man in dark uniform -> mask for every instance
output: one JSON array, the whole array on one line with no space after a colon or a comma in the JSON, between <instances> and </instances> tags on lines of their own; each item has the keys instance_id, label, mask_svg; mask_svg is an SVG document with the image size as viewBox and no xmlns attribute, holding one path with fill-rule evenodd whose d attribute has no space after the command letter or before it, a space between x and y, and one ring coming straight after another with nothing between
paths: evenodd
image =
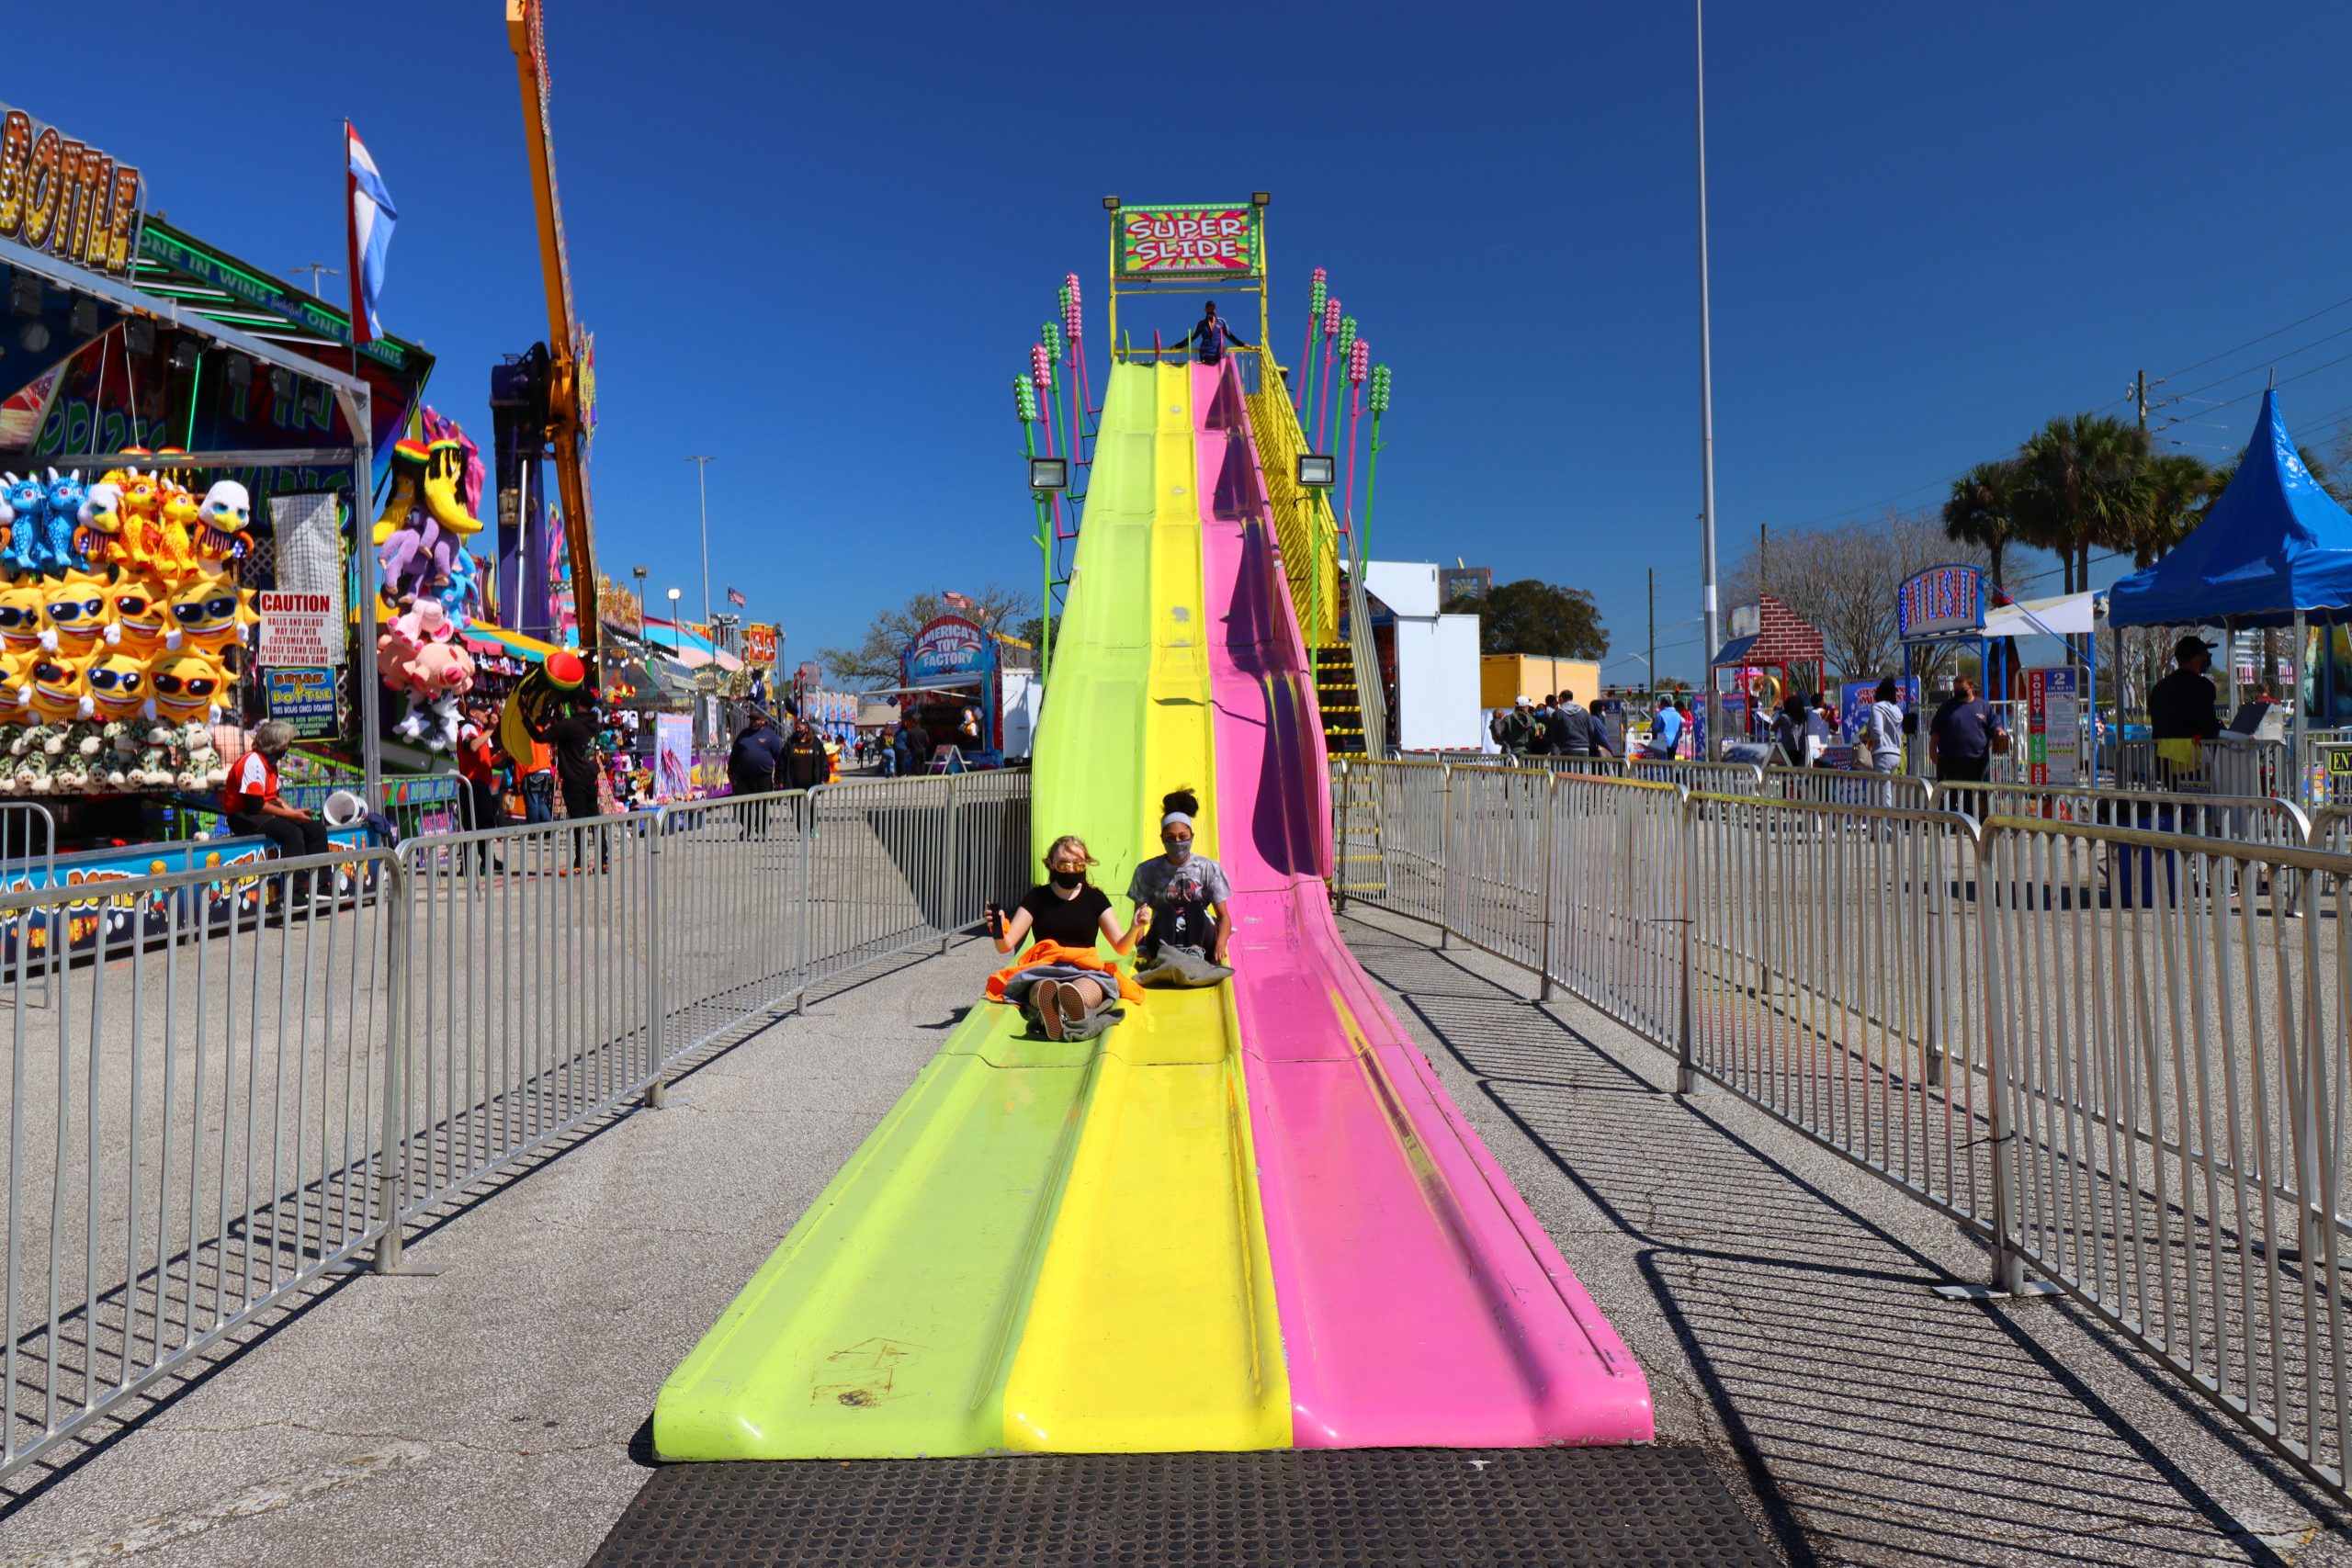
<instances>
[{"instance_id":1,"label":"man in dark uniform","mask_svg":"<svg viewBox=\"0 0 2352 1568\"><path fill-rule=\"evenodd\" d=\"M2200 766L2196 743L2214 737L2220 733L2219 693L2209 674L2213 646L2193 633L2180 638L2174 649L2177 669L2154 684L2148 693L2147 708L2158 761L2157 778L2167 786L2184 782Z\"/></svg>"},{"instance_id":2,"label":"man in dark uniform","mask_svg":"<svg viewBox=\"0 0 2352 1568\"><path fill-rule=\"evenodd\" d=\"M1218 316L1214 299L1205 303L1204 319L1172 346L1181 351L1188 345L1193 346L1199 364L1209 365L1220 364L1227 344L1246 349L1253 347L1231 331L1229 324Z\"/></svg>"}]
</instances>

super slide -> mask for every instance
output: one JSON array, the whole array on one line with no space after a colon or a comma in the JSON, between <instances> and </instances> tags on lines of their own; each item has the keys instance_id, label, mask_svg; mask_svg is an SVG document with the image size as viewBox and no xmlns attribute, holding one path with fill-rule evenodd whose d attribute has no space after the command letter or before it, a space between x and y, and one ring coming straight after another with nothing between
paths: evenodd
<instances>
[{"instance_id":1,"label":"super slide","mask_svg":"<svg viewBox=\"0 0 2352 1568\"><path fill-rule=\"evenodd\" d=\"M1188 784L1204 797L1195 840L1236 885L1238 979L1210 990L1153 993L1096 1043L1026 1040L1013 1009L978 1005L660 1392L655 1447L668 1460L944 1456L1001 1450L1114 1451L1640 1441L1651 1435L1643 1376L1346 951L1323 889L1330 840L1325 760L1300 638L1275 549L1246 404L1228 370L1123 363L1110 379L1035 765L1035 848L1066 832L1086 838L1114 897L1157 845L1159 795Z\"/></svg>"}]
</instances>

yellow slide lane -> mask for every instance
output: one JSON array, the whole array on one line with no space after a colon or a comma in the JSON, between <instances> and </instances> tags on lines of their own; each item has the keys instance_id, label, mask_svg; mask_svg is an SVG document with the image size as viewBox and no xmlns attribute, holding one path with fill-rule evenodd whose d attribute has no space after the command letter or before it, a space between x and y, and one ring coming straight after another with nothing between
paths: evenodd
<instances>
[{"instance_id":1,"label":"yellow slide lane","mask_svg":"<svg viewBox=\"0 0 2352 1568\"><path fill-rule=\"evenodd\" d=\"M1208 990L1154 992L1105 1036L1084 1124L1005 1391L1004 1438L1010 1448L1055 1451L1170 1451L1290 1447L1291 1415L1229 986ZM1133 841L1095 847L1107 866L1126 869L1157 849L1159 795L1186 784L1203 797L1195 844L1214 856L1217 824L1199 513L1189 373L1182 367L1120 367L1114 377L1151 377L1155 409L1149 610L1152 645L1143 733L1143 781L1132 806Z\"/></svg>"}]
</instances>

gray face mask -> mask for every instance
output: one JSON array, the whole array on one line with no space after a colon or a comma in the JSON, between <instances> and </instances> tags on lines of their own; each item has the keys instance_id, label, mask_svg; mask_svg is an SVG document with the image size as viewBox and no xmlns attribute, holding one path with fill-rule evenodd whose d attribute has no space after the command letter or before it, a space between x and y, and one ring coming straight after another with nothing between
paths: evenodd
<instances>
[{"instance_id":1,"label":"gray face mask","mask_svg":"<svg viewBox=\"0 0 2352 1568\"><path fill-rule=\"evenodd\" d=\"M1163 836L1162 841L1168 858L1172 864L1182 865L1191 858L1193 848L1191 840L1182 840L1170 836Z\"/></svg>"}]
</instances>

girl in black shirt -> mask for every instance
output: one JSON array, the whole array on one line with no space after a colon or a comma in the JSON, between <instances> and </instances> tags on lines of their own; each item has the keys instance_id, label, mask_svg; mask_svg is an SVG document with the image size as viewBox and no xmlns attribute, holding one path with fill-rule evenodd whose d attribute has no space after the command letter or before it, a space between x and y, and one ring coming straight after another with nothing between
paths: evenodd
<instances>
[{"instance_id":1,"label":"girl in black shirt","mask_svg":"<svg viewBox=\"0 0 2352 1568\"><path fill-rule=\"evenodd\" d=\"M1092 951L1099 934L1118 955L1129 953L1139 931L1124 929L1107 897L1089 881L1088 868L1097 863L1080 837L1066 834L1051 843L1045 858L1049 881L1030 889L1011 913L990 905L988 924L1000 953L1013 953L1030 938ZM1042 1026L1051 1038L1089 1038L1094 1031L1084 1027L1117 1001L1115 984L1106 979L1042 980L1030 992Z\"/></svg>"}]
</instances>

